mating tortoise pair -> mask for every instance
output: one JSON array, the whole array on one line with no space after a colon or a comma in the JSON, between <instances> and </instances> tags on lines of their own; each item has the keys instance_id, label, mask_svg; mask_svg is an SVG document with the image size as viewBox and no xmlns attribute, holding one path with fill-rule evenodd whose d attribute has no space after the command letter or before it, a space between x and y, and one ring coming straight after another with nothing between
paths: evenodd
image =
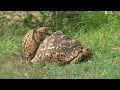
<instances>
[{"instance_id":1,"label":"mating tortoise pair","mask_svg":"<svg viewBox=\"0 0 120 90\"><path fill-rule=\"evenodd\" d=\"M40 27L42 28L35 29L28 32L24 38L23 41L22 45L23 49L23 50L28 61L29 62L33 64L37 61L46 62L44 61L51 62L55 62L61 64L69 64L73 63L74 64L79 63L89 57L90 57L91 53L91 49L87 48L84 48L79 41L75 40L68 36L63 34L60 30L56 30L58 31L52 33L49 28L45 27Z\"/></svg>"}]
</instances>

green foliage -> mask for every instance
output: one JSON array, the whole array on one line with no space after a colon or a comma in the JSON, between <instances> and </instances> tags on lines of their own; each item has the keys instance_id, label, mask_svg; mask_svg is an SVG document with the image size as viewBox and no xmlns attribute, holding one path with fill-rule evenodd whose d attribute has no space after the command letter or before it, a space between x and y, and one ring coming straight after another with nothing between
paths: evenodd
<instances>
[{"instance_id":1,"label":"green foliage","mask_svg":"<svg viewBox=\"0 0 120 90\"><path fill-rule=\"evenodd\" d=\"M92 31L96 31L96 29L101 28L101 26L107 25L108 24L115 25L119 25L120 23L119 16L120 18L120 13L116 11L117 12L108 11L104 12L106 11L39 11L37 14L37 15L32 14L32 12L27 11L25 12L24 12L20 15L18 15L20 19L18 20L13 19L15 18L5 18L9 16L10 16L12 12L8 13L6 12L0 13L1 15L1 20L2 24L1 24L0 28L6 30L9 34L11 33L13 35L24 35L28 30L33 29L37 27L40 27L45 26L50 27L52 31L55 31L59 29L63 31L65 33L69 35L72 35L72 33L78 33L79 31L84 32L90 32L92 29Z\"/></svg>"}]
</instances>

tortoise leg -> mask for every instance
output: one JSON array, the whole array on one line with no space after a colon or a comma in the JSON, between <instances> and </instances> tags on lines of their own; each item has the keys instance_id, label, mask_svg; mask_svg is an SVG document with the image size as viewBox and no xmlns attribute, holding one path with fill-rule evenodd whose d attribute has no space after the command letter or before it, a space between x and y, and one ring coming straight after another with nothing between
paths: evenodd
<instances>
[{"instance_id":1,"label":"tortoise leg","mask_svg":"<svg viewBox=\"0 0 120 90\"><path fill-rule=\"evenodd\" d=\"M29 65L32 66L34 64L31 62L29 62Z\"/></svg>"},{"instance_id":2,"label":"tortoise leg","mask_svg":"<svg viewBox=\"0 0 120 90\"><path fill-rule=\"evenodd\" d=\"M28 56L30 57L26 57L26 63L29 63L34 57L35 56L31 54L31 55Z\"/></svg>"},{"instance_id":3,"label":"tortoise leg","mask_svg":"<svg viewBox=\"0 0 120 90\"><path fill-rule=\"evenodd\" d=\"M81 60L82 54L81 53L71 61L70 64L76 64L80 62Z\"/></svg>"},{"instance_id":4,"label":"tortoise leg","mask_svg":"<svg viewBox=\"0 0 120 90\"><path fill-rule=\"evenodd\" d=\"M37 58L33 58L29 63L31 65L35 64L38 60Z\"/></svg>"}]
</instances>

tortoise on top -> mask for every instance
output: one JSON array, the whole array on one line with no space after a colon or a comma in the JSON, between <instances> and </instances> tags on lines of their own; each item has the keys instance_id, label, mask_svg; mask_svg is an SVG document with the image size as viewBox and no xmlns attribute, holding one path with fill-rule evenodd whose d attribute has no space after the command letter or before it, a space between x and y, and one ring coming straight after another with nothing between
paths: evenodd
<instances>
[{"instance_id":1,"label":"tortoise on top","mask_svg":"<svg viewBox=\"0 0 120 90\"><path fill-rule=\"evenodd\" d=\"M83 48L83 46L76 40L75 40L68 36L64 35L63 34L59 29L58 31L54 32L51 36L47 37L43 42L42 41L37 51L35 56L30 62L30 64L34 64L37 61L46 62L44 61L51 62L55 62L59 64L63 64L78 63L82 61L86 58L90 56L91 52L92 51L88 48Z\"/></svg>"},{"instance_id":2,"label":"tortoise on top","mask_svg":"<svg viewBox=\"0 0 120 90\"><path fill-rule=\"evenodd\" d=\"M40 43L42 42L40 41L43 41L46 37L47 36L51 35L52 32L51 32L49 28L45 27L41 27L33 30L30 30L25 36L23 39L22 46L23 50L25 54L25 56L28 62L32 59L33 59L35 55Z\"/></svg>"}]
</instances>

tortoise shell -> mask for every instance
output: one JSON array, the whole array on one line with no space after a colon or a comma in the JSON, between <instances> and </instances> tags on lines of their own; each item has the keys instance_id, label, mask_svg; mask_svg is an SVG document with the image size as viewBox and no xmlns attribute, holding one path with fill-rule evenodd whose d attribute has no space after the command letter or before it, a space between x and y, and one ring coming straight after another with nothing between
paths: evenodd
<instances>
[{"instance_id":1,"label":"tortoise shell","mask_svg":"<svg viewBox=\"0 0 120 90\"><path fill-rule=\"evenodd\" d=\"M35 57L29 62L32 64L33 64L37 61L39 61L46 62L44 61L51 62L55 62L61 64L67 64L74 63L72 64L78 63L83 60L89 56L90 56L91 52L91 49L87 48L83 48L83 47L79 41L75 40L68 36L64 35L63 34L59 29L58 31L54 32L51 36L47 37L44 41L42 41L37 51Z\"/></svg>"},{"instance_id":2,"label":"tortoise shell","mask_svg":"<svg viewBox=\"0 0 120 90\"><path fill-rule=\"evenodd\" d=\"M45 27L41 27L33 30L30 30L25 36L23 39L22 46L23 51L25 54L26 59L29 61L34 58L35 55L40 43L48 36L51 35L52 32L51 32L49 28Z\"/></svg>"}]
</instances>

